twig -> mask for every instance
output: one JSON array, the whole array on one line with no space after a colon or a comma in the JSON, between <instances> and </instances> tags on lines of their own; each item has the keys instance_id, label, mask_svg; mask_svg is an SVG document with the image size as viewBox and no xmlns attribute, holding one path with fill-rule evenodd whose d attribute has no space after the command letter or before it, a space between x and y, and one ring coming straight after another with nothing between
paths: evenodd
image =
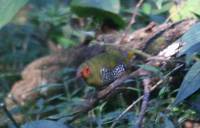
<instances>
[{"instance_id":1,"label":"twig","mask_svg":"<svg viewBox=\"0 0 200 128\"><path fill-rule=\"evenodd\" d=\"M151 90L150 90L152 85L151 84L152 80L153 82L152 78L145 78L144 80L143 78L144 94L144 95L141 108L138 119L136 123L136 124L135 128L141 128L142 126L142 122L144 118L146 109L147 109L148 104L149 100L149 98ZM166 52L160 52L159 55L164 57L168 59L170 59L173 54L176 53L178 52L176 51L179 51L180 46L180 42L178 41L177 40L178 44L178 48L175 44L175 47L171 47L166 49L167 50L163 50ZM140 70L139 73L140 76L151 75L152 73L148 71L144 70ZM171 49L173 48L174 48L172 52Z\"/></svg>"},{"instance_id":2,"label":"twig","mask_svg":"<svg viewBox=\"0 0 200 128\"><path fill-rule=\"evenodd\" d=\"M15 120L12 115L8 110L4 102L0 103L0 109L1 107L7 116L11 121L16 128L20 128L20 127Z\"/></svg>"},{"instance_id":3,"label":"twig","mask_svg":"<svg viewBox=\"0 0 200 128\"><path fill-rule=\"evenodd\" d=\"M132 103L132 104L127 107L120 115L116 118L111 126L111 128L114 128L118 121L129 111L140 101L144 98L144 95L141 96L136 100L133 102ZM158 81L151 89L151 92L153 90L164 81L162 80Z\"/></svg>"},{"instance_id":4,"label":"twig","mask_svg":"<svg viewBox=\"0 0 200 128\"><path fill-rule=\"evenodd\" d=\"M129 111L140 101L144 98L144 95L141 96L130 105L116 118L111 126L111 128L114 128L118 121ZM155 90L158 86L164 82L164 80L165 80L173 73L182 67L183 67L183 64L182 64L178 66L174 68L174 69L164 76L164 79L159 80L156 84L151 87L150 91L151 91Z\"/></svg>"},{"instance_id":5,"label":"twig","mask_svg":"<svg viewBox=\"0 0 200 128\"><path fill-rule=\"evenodd\" d=\"M138 119L136 123L136 128L141 128L143 119L144 119L144 117L147 107L149 100L149 98L151 90L151 86L150 82L151 84L151 79L149 78L147 78L143 80L144 91L144 95L141 108Z\"/></svg>"},{"instance_id":6,"label":"twig","mask_svg":"<svg viewBox=\"0 0 200 128\"><path fill-rule=\"evenodd\" d=\"M122 36L122 38L119 38L121 39L117 41L116 44L120 44L122 42L127 38L129 30L130 30L131 26L135 23L135 19L137 15L139 7L140 7L144 0L140 0L137 4L133 10L131 19L128 24L128 25L125 30Z\"/></svg>"}]
</instances>

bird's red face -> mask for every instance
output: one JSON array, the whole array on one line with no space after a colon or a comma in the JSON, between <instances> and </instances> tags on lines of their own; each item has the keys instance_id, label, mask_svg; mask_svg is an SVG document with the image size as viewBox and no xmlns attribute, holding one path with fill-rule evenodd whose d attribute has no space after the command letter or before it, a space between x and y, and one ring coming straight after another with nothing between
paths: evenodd
<instances>
[{"instance_id":1,"label":"bird's red face","mask_svg":"<svg viewBox=\"0 0 200 128\"><path fill-rule=\"evenodd\" d=\"M80 70L79 72L78 70L77 77L87 78L91 75L91 71L90 67L86 65L87 66L82 67Z\"/></svg>"}]
</instances>

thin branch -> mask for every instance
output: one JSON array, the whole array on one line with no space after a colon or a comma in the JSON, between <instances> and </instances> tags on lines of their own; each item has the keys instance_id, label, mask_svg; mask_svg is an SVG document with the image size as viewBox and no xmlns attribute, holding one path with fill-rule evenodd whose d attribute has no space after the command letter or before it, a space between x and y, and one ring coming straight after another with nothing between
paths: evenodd
<instances>
[{"instance_id":1,"label":"thin branch","mask_svg":"<svg viewBox=\"0 0 200 128\"><path fill-rule=\"evenodd\" d=\"M136 128L141 128L143 119L144 119L144 116L148 105L151 89L151 84L150 84L152 80L150 79L152 78L147 78L143 80L144 91L144 95L141 108L138 119L136 123Z\"/></svg>"},{"instance_id":2,"label":"thin branch","mask_svg":"<svg viewBox=\"0 0 200 128\"><path fill-rule=\"evenodd\" d=\"M2 108L5 113L10 120L16 128L20 128L19 124L16 122L12 115L7 108L5 103L3 102L1 103L0 104L0 108Z\"/></svg>"},{"instance_id":3,"label":"thin branch","mask_svg":"<svg viewBox=\"0 0 200 128\"><path fill-rule=\"evenodd\" d=\"M133 10L131 19L128 24L128 25L125 30L122 36L123 37L119 39L121 40L118 40L116 44L120 44L121 43L127 38L128 34L129 31L131 27L135 22L137 20L135 20L139 9L142 4L144 0L140 0L137 4Z\"/></svg>"}]
</instances>

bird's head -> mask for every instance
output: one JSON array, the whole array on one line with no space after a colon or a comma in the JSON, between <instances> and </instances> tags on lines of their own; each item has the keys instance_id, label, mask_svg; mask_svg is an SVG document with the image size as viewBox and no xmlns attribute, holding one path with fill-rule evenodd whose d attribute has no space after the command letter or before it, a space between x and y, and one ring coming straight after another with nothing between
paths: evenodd
<instances>
[{"instance_id":1,"label":"bird's head","mask_svg":"<svg viewBox=\"0 0 200 128\"><path fill-rule=\"evenodd\" d=\"M88 67L90 66L85 64L81 66L78 68L78 70L76 76L77 78L81 78L86 79L90 77L91 76L91 72L92 72L90 67Z\"/></svg>"},{"instance_id":2,"label":"bird's head","mask_svg":"<svg viewBox=\"0 0 200 128\"><path fill-rule=\"evenodd\" d=\"M89 85L91 86L95 86L94 87L102 85L102 81L100 75L100 71L98 70L100 70L97 64L92 61L87 61L80 65L77 71L76 76L77 78L82 79Z\"/></svg>"}]
</instances>

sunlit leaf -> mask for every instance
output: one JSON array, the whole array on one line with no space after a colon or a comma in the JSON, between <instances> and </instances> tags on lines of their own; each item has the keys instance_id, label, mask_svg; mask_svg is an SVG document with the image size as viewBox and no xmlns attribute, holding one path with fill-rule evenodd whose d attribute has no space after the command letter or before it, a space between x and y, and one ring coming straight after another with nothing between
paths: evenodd
<instances>
[{"instance_id":1,"label":"sunlit leaf","mask_svg":"<svg viewBox=\"0 0 200 128\"><path fill-rule=\"evenodd\" d=\"M152 9L152 8L151 4L147 3L145 3L142 7L142 9L143 13L147 14L147 15L151 13Z\"/></svg>"},{"instance_id":2,"label":"sunlit leaf","mask_svg":"<svg viewBox=\"0 0 200 128\"><path fill-rule=\"evenodd\" d=\"M200 0L184 0L186 1L181 1L181 3L177 5L172 6L172 8L170 10L170 16L171 20L175 21L179 21L187 18L196 18L195 13L194 15L194 11L196 14L200 14L199 5L200 7Z\"/></svg>"},{"instance_id":3,"label":"sunlit leaf","mask_svg":"<svg viewBox=\"0 0 200 128\"><path fill-rule=\"evenodd\" d=\"M11 20L19 10L20 9L29 1L27 0L0 0L0 28L1 28Z\"/></svg>"}]
</instances>

